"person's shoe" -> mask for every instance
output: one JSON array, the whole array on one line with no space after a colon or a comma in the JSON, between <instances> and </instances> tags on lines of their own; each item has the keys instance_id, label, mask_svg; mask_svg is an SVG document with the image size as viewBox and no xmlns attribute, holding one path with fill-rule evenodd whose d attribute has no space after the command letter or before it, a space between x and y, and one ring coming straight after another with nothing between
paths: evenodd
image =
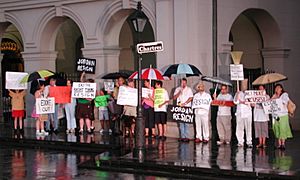
<instances>
[{"instance_id":1,"label":"person's shoe","mask_svg":"<svg viewBox=\"0 0 300 180\"><path fill-rule=\"evenodd\" d=\"M87 132L89 134L93 134L93 131L90 129L88 129Z\"/></svg>"},{"instance_id":2,"label":"person's shoe","mask_svg":"<svg viewBox=\"0 0 300 180\"><path fill-rule=\"evenodd\" d=\"M42 132L38 131L36 131L36 135L38 136L42 136L44 134Z\"/></svg>"},{"instance_id":3,"label":"person's shoe","mask_svg":"<svg viewBox=\"0 0 300 180\"><path fill-rule=\"evenodd\" d=\"M193 141L196 143L198 143L203 142L198 138L197 138Z\"/></svg>"},{"instance_id":4,"label":"person's shoe","mask_svg":"<svg viewBox=\"0 0 300 180\"><path fill-rule=\"evenodd\" d=\"M205 139L201 142L205 143L208 143L208 140Z\"/></svg>"},{"instance_id":5,"label":"person's shoe","mask_svg":"<svg viewBox=\"0 0 300 180\"><path fill-rule=\"evenodd\" d=\"M95 127L92 127L90 129L93 133L95 129Z\"/></svg>"},{"instance_id":6,"label":"person's shoe","mask_svg":"<svg viewBox=\"0 0 300 180\"><path fill-rule=\"evenodd\" d=\"M100 134L103 134L104 133L104 129L100 129Z\"/></svg>"},{"instance_id":7,"label":"person's shoe","mask_svg":"<svg viewBox=\"0 0 300 180\"><path fill-rule=\"evenodd\" d=\"M66 134L68 134L72 131L69 129L68 129L66 130Z\"/></svg>"},{"instance_id":8,"label":"person's shoe","mask_svg":"<svg viewBox=\"0 0 300 180\"><path fill-rule=\"evenodd\" d=\"M112 134L112 130L110 128L108 131L109 134Z\"/></svg>"},{"instance_id":9,"label":"person's shoe","mask_svg":"<svg viewBox=\"0 0 300 180\"><path fill-rule=\"evenodd\" d=\"M237 147L243 147L243 144L239 143L238 142Z\"/></svg>"},{"instance_id":10,"label":"person's shoe","mask_svg":"<svg viewBox=\"0 0 300 180\"><path fill-rule=\"evenodd\" d=\"M75 133L75 129L73 127L71 130L70 128L70 133Z\"/></svg>"},{"instance_id":11,"label":"person's shoe","mask_svg":"<svg viewBox=\"0 0 300 180\"><path fill-rule=\"evenodd\" d=\"M59 132L56 128L53 132L56 134L60 133Z\"/></svg>"},{"instance_id":12,"label":"person's shoe","mask_svg":"<svg viewBox=\"0 0 300 180\"><path fill-rule=\"evenodd\" d=\"M229 145L230 143L230 141L226 141L225 143L224 141L224 144Z\"/></svg>"},{"instance_id":13,"label":"person's shoe","mask_svg":"<svg viewBox=\"0 0 300 180\"><path fill-rule=\"evenodd\" d=\"M258 148L262 148L264 146L261 144L259 144L255 147Z\"/></svg>"},{"instance_id":14,"label":"person's shoe","mask_svg":"<svg viewBox=\"0 0 300 180\"><path fill-rule=\"evenodd\" d=\"M79 134L83 134L83 129L80 129L79 132Z\"/></svg>"},{"instance_id":15,"label":"person's shoe","mask_svg":"<svg viewBox=\"0 0 300 180\"><path fill-rule=\"evenodd\" d=\"M189 138L184 138L183 142L184 141L185 142L189 142L190 141Z\"/></svg>"},{"instance_id":16,"label":"person's shoe","mask_svg":"<svg viewBox=\"0 0 300 180\"><path fill-rule=\"evenodd\" d=\"M49 134L49 133L43 130L41 130L41 134L44 136L50 135Z\"/></svg>"},{"instance_id":17,"label":"person's shoe","mask_svg":"<svg viewBox=\"0 0 300 180\"><path fill-rule=\"evenodd\" d=\"M286 150L285 145L281 145L281 150L285 150L285 148Z\"/></svg>"},{"instance_id":18,"label":"person's shoe","mask_svg":"<svg viewBox=\"0 0 300 180\"><path fill-rule=\"evenodd\" d=\"M247 144L247 148L252 148L254 146L251 144Z\"/></svg>"},{"instance_id":19,"label":"person's shoe","mask_svg":"<svg viewBox=\"0 0 300 180\"><path fill-rule=\"evenodd\" d=\"M183 140L183 138L178 138L178 142L182 142Z\"/></svg>"},{"instance_id":20,"label":"person's shoe","mask_svg":"<svg viewBox=\"0 0 300 180\"><path fill-rule=\"evenodd\" d=\"M217 141L217 145L222 145L224 143L221 141Z\"/></svg>"}]
</instances>

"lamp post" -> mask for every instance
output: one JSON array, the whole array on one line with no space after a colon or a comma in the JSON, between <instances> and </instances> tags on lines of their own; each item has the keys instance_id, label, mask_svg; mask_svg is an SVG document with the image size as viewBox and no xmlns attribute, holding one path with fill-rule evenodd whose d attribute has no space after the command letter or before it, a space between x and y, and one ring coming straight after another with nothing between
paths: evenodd
<instances>
[{"instance_id":1,"label":"lamp post","mask_svg":"<svg viewBox=\"0 0 300 180\"><path fill-rule=\"evenodd\" d=\"M134 150L133 155L139 159L139 162L143 162L145 153L145 139L144 134L145 124L142 113L142 106L141 102L142 98L142 88L141 71L141 67L142 55L138 54L138 96L137 117L136 121L135 142L135 146ZM134 11L130 16L130 20L133 26L135 31L137 34L137 43L141 42L140 41L140 36L143 31L146 24L148 20L147 16L142 12L142 6L140 0L137 5L137 10ZM137 48L136 51L137 53Z\"/></svg>"}]
</instances>

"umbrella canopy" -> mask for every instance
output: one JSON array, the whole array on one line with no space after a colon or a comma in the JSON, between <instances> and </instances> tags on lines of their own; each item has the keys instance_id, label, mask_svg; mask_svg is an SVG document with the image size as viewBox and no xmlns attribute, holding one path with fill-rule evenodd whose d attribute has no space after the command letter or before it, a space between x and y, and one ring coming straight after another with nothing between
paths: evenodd
<instances>
[{"instance_id":1,"label":"umbrella canopy","mask_svg":"<svg viewBox=\"0 0 300 180\"><path fill-rule=\"evenodd\" d=\"M112 72L114 73L109 73L101 77L101 79L117 79L121 77L125 78L126 80L130 75L130 74L126 72Z\"/></svg>"},{"instance_id":2,"label":"umbrella canopy","mask_svg":"<svg viewBox=\"0 0 300 180\"><path fill-rule=\"evenodd\" d=\"M207 76L203 76L201 79L201 80L210 82L214 83L221 84L229 86L232 86L232 83L230 81L223 79L219 77L216 77L212 76L214 77Z\"/></svg>"},{"instance_id":3,"label":"umbrella canopy","mask_svg":"<svg viewBox=\"0 0 300 180\"><path fill-rule=\"evenodd\" d=\"M262 75L255 80L252 84L253 85L264 85L274 83L288 79L287 78L287 77L281 74L277 73L270 73Z\"/></svg>"},{"instance_id":4,"label":"umbrella canopy","mask_svg":"<svg viewBox=\"0 0 300 180\"><path fill-rule=\"evenodd\" d=\"M46 82L42 79L36 79L38 80L34 80L31 82L30 89L30 94L34 95L36 91L40 85L44 85L45 83Z\"/></svg>"},{"instance_id":5,"label":"umbrella canopy","mask_svg":"<svg viewBox=\"0 0 300 180\"><path fill-rule=\"evenodd\" d=\"M154 68L147 68L142 70L142 79L157 80L165 80L165 79L160 71ZM138 73L137 71L133 73L129 78L130 79L138 79Z\"/></svg>"},{"instance_id":6,"label":"umbrella canopy","mask_svg":"<svg viewBox=\"0 0 300 180\"><path fill-rule=\"evenodd\" d=\"M189 64L179 63L181 64L174 64L167 67L163 74L163 76L167 76L169 77L173 75L180 75L193 76L197 76L202 75L202 74L198 68L193 65Z\"/></svg>"},{"instance_id":7,"label":"umbrella canopy","mask_svg":"<svg viewBox=\"0 0 300 180\"><path fill-rule=\"evenodd\" d=\"M47 70L38 70L40 71L36 71L32 73L29 73L31 74L25 76L20 82L21 83L29 82L35 80L48 77L53 75L55 74L51 71Z\"/></svg>"}]
</instances>

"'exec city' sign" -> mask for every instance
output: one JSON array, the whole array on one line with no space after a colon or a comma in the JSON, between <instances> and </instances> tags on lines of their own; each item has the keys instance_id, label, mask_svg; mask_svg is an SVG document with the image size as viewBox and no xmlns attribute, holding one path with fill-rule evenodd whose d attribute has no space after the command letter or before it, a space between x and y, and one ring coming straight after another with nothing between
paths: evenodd
<instances>
[{"instance_id":1,"label":"'exec city' sign","mask_svg":"<svg viewBox=\"0 0 300 180\"><path fill-rule=\"evenodd\" d=\"M163 43L162 41L159 41L155 42L143 43L137 44L137 52L140 54L146 53L155 52L163 51Z\"/></svg>"}]
</instances>

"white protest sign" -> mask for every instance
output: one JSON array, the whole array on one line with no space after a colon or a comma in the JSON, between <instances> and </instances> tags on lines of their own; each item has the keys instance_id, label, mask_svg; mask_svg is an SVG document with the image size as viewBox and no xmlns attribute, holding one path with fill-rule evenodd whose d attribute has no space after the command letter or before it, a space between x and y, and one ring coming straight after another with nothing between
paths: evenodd
<instances>
[{"instance_id":1,"label":"white protest sign","mask_svg":"<svg viewBox=\"0 0 300 180\"><path fill-rule=\"evenodd\" d=\"M265 114L272 114L272 113L276 114L278 112L282 111L283 107L284 109L283 104L281 99L273 99L262 103Z\"/></svg>"},{"instance_id":2,"label":"white protest sign","mask_svg":"<svg viewBox=\"0 0 300 180\"><path fill-rule=\"evenodd\" d=\"M246 102L255 103L261 103L267 101L267 99L266 92L263 90L249 90L245 91L245 100Z\"/></svg>"},{"instance_id":3,"label":"white protest sign","mask_svg":"<svg viewBox=\"0 0 300 180\"><path fill-rule=\"evenodd\" d=\"M119 89L118 97L117 102L118 105L122 105L137 106L137 90L136 88L132 88L124 86L120 86Z\"/></svg>"},{"instance_id":4,"label":"white protest sign","mask_svg":"<svg viewBox=\"0 0 300 180\"><path fill-rule=\"evenodd\" d=\"M211 103L212 99L207 97L203 97L199 96L196 94L193 99L192 103L192 107L193 109L198 108L209 110L210 108Z\"/></svg>"},{"instance_id":5,"label":"white protest sign","mask_svg":"<svg viewBox=\"0 0 300 180\"><path fill-rule=\"evenodd\" d=\"M149 94L151 98L153 95L153 90L148 88L142 88L142 97L145 98L149 98Z\"/></svg>"},{"instance_id":6,"label":"white protest sign","mask_svg":"<svg viewBox=\"0 0 300 180\"><path fill-rule=\"evenodd\" d=\"M104 82L104 90L106 91L110 91L110 92L114 91L114 82Z\"/></svg>"},{"instance_id":7,"label":"white protest sign","mask_svg":"<svg viewBox=\"0 0 300 180\"><path fill-rule=\"evenodd\" d=\"M230 64L230 70L231 80L244 80L244 78L243 65L241 64Z\"/></svg>"},{"instance_id":8,"label":"white protest sign","mask_svg":"<svg viewBox=\"0 0 300 180\"><path fill-rule=\"evenodd\" d=\"M20 83L21 80L27 75L28 75L28 73L22 72L8 72L7 70L6 75L6 81L5 88L8 89L27 89L27 83Z\"/></svg>"},{"instance_id":9,"label":"white protest sign","mask_svg":"<svg viewBox=\"0 0 300 180\"><path fill-rule=\"evenodd\" d=\"M36 114L47 114L54 113L55 109L55 98L53 97L49 97L51 98L37 98L36 101Z\"/></svg>"},{"instance_id":10,"label":"white protest sign","mask_svg":"<svg viewBox=\"0 0 300 180\"><path fill-rule=\"evenodd\" d=\"M72 88L72 97L75 98L95 98L96 92L96 83L86 83L74 82Z\"/></svg>"}]
</instances>

